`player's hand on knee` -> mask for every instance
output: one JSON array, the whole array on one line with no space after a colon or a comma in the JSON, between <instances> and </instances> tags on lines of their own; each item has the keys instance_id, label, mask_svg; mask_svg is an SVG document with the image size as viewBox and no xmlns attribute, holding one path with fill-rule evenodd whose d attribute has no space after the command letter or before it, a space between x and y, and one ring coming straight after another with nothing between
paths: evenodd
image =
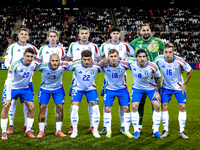
<instances>
[{"instance_id":1,"label":"player's hand on knee","mask_svg":"<svg viewBox=\"0 0 200 150\"><path fill-rule=\"evenodd\" d=\"M9 107L11 104L11 100L5 100L3 103L3 107Z\"/></svg>"},{"instance_id":2,"label":"player's hand on knee","mask_svg":"<svg viewBox=\"0 0 200 150\"><path fill-rule=\"evenodd\" d=\"M152 99L153 101L154 97L160 104L161 98L158 92L155 92Z\"/></svg>"}]
</instances>

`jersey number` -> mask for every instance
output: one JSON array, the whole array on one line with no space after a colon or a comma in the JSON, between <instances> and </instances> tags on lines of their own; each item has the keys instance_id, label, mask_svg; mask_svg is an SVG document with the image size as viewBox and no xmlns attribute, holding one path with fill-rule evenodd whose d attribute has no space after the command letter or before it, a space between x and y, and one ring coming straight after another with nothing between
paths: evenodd
<instances>
[{"instance_id":1,"label":"jersey number","mask_svg":"<svg viewBox=\"0 0 200 150\"><path fill-rule=\"evenodd\" d=\"M139 78L142 78L142 74L140 72L138 75Z\"/></svg>"},{"instance_id":2,"label":"jersey number","mask_svg":"<svg viewBox=\"0 0 200 150\"><path fill-rule=\"evenodd\" d=\"M90 79L90 75L83 75L83 81L89 81Z\"/></svg>"},{"instance_id":3,"label":"jersey number","mask_svg":"<svg viewBox=\"0 0 200 150\"><path fill-rule=\"evenodd\" d=\"M112 73L112 78L118 78L118 74L116 73Z\"/></svg>"},{"instance_id":4,"label":"jersey number","mask_svg":"<svg viewBox=\"0 0 200 150\"><path fill-rule=\"evenodd\" d=\"M30 74L29 72L24 72L23 76L21 77L24 78L28 78Z\"/></svg>"},{"instance_id":5,"label":"jersey number","mask_svg":"<svg viewBox=\"0 0 200 150\"><path fill-rule=\"evenodd\" d=\"M167 69L166 71L166 75L172 75L172 69Z\"/></svg>"}]
</instances>

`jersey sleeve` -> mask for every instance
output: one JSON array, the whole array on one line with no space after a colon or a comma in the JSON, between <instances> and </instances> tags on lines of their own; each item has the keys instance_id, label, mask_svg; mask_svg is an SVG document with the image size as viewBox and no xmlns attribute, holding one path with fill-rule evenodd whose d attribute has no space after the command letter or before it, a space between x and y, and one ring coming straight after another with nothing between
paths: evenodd
<instances>
[{"instance_id":1,"label":"jersey sleeve","mask_svg":"<svg viewBox=\"0 0 200 150\"><path fill-rule=\"evenodd\" d=\"M34 46L32 44L31 46L33 49L35 53L35 57L37 58L39 50Z\"/></svg>"},{"instance_id":2,"label":"jersey sleeve","mask_svg":"<svg viewBox=\"0 0 200 150\"><path fill-rule=\"evenodd\" d=\"M74 63L67 61L63 61L60 63L60 67L61 65L63 69L64 67L64 71L68 71L69 67Z\"/></svg>"},{"instance_id":3,"label":"jersey sleeve","mask_svg":"<svg viewBox=\"0 0 200 150\"><path fill-rule=\"evenodd\" d=\"M40 48L37 56L38 59L43 60L43 52L44 46Z\"/></svg>"},{"instance_id":4,"label":"jersey sleeve","mask_svg":"<svg viewBox=\"0 0 200 150\"><path fill-rule=\"evenodd\" d=\"M124 43L125 47L126 47L126 51L129 56L134 56L134 50L132 46L127 43Z\"/></svg>"},{"instance_id":5,"label":"jersey sleeve","mask_svg":"<svg viewBox=\"0 0 200 150\"><path fill-rule=\"evenodd\" d=\"M126 69L124 70L130 70L129 63L126 61L124 61L120 60L120 64Z\"/></svg>"},{"instance_id":6,"label":"jersey sleeve","mask_svg":"<svg viewBox=\"0 0 200 150\"><path fill-rule=\"evenodd\" d=\"M125 61L128 62L129 68L131 64L135 63L138 60L136 58L126 58ZM129 69L130 69L130 68Z\"/></svg>"},{"instance_id":7,"label":"jersey sleeve","mask_svg":"<svg viewBox=\"0 0 200 150\"><path fill-rule=\"evenodd\" d=\"M160 77L161 75L157 65L156 64L152 62L148 62L148 64L150 68L154 74L155 77Z\"/></svg>"},{"instance_id":8,"label":"jersey sleeve","mask_svg":"<svg viewBox=\"0 0 200 150\"><path fill-rule=\"evenodd\" d=\"M63 47L61 46L59 46L61 50L61 55L62 53L61 58L61 59L65 57L66 55Z\"/></svg>"},{"instance_id":9,"label":"jersey sleeve","mask_svg":"<svg viewBox=\"0 0 200 150\"><path fill-rule=\"evenodd\" d=\"M106 43L104 43L100 46L99 51L100 55L102 56L106 55L105 54L104 48Z\"/></svg>"},{"instance_id":10,"label":"jersey sleeve","mask_svg":"<svg viewBox=\"0 0 200 150\"><path fill-rule=\"evenodd\" d=\"M192 69L190 65L181 58L176 56L176 60L181 67L182 67L184 71L189 72L190 72L191 68Z\"/></svg>"},{"instance_id":11,"label":"jersey sleeve","mask_svg":"<svg viewBox=\"0 0 200 150\"><path fill-rule=\"evenodd\" d=\"M68 70L72 72L73 70L74 72L76 68L80 65L81 65L81 60L77 60L79 61L76 61L70 65L69 69Z\"/></svg>"},{"instance_id":12,"label":"jersey sleeve","mask_svg":"<svg viewBox=\"0 0 200 150\"><path fill-rule=\"evenodd\" d=\"M67 56L72 58L73 56L73 42L69 47L67 54Z\"/></svg>"},{"instance_id":13,"label":"jersey sleeve","mask_svg":"<svg viewBox=\"0 0 200 150\"><path fill-rule=\"evenodd\" d=\"M35 71L39 71L42 72L47 66L48 68L48 63L37 63L36 66Z\"/></svg>"},{"instance_id":14,"label":"jersey sleeve","mask_svg":"<svg viewBox=\"0 0 200 150\"><path fill-rule=\"evenodd\" d=\"M13 55L13 50L15 46L16 45L10 45L7 49L6 53L5 54L5 58L4 56L5 60L5 65L7 68L11 66L11 62Z\"/></svg>"},{"instance_id":15,"label":"jersey sleeve","mask_svg":"<svg viewBox=\"0 0 200 150\"><path fill-rule=\"evenodd\" d=\"M104 72L101 65L99 63L95 62L93 62L93 65L97 68L98 72Z\"/></svg>"},{"instance_id":16,"label":"jersey sleeve","mask_svg":"<svg viewBox=\"0 0 200 150\"><path fill-rule=\"evenodd\" d=\"M96 58L100 56L99 50L97 45L93 43L91 43L94 47L94 51L95 49L94 54L95 59Z\"/></svg>"}]
</instances>

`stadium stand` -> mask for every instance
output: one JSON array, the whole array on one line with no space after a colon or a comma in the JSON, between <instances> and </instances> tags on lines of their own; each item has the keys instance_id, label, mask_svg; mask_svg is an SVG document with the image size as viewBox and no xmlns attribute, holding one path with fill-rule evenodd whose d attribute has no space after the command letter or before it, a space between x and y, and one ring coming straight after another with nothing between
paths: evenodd
<instances>
[{"instance_id":1,"label":"stadium stand","mask_svg":"<svg viewBox=\"0 0 200 150\"><path fill-rule=\"evenodd\" d=\"M187 61L192 62L200 61L200 34L198 33L200 30L200 8L179 8L157 9L147 9L140 7L118 7L111 9L112 8L92 7L79 7L71 11L56 8L48 8L36 7L32 8L29 6L18 6L0 7L0 42L2 43L0 46L0 56L2 56L9 44L10 44L17 40L17 36L16 31L23 26L29 28L30 32L29 36L30 36L29 42L39 48L43 45L48 43L46 35L47 31L53 29L58 30L60 34L59 42L67 51L70 44L78 39L77 33L79 28L82 26L87 26L90 30L90 40L100 46L101 44L109 39L109 29L115 25L119 26L123 34L121 39L127 42L130 42L139 36L140 25L145 22L149 23L152 31L152 35L160 38L165 42L173 42L176 50L176 54L182 57Z\"/></svg>"}]
</instances>

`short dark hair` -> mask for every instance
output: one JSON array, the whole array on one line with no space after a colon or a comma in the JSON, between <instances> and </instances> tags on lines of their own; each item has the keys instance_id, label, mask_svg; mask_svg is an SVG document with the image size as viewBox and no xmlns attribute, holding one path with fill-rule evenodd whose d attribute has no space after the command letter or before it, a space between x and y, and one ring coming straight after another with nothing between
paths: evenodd
<instances>
[{"instance_id":1,"label":"short dark hair","mask_svg":"<svg viewBox=\"0 0 200 150\"><path fill-rule=\"evenodd\" d=\"M34 49L33 49L29 47L30 48L26 48L24 54L26 54L28 52L32 54L36 54L35 53Z\"/></svg>"},{"instance_id":2,"label":"short dark hair","mask_svg":"<svg viewBox=\"0 0 200 150\"><path fill-rule=\"evenodd\" d=\"M116 52L118 56L119 54L119 52L115 49L111 49L108 51L108 55L112 54Z\"/></svg>"},{"instance_id":3,"label":"short dark hair","mask_svg":"<svg viewBox=\"0 0 200 150\"><path fill-rule=\"evenodd\" d=\"M92 52L89 50L83 50L81 53L81 57L83 58L84 57L92 57Z\"/></svg>"},{"instance_id":4,"label":"short dark hair","mask_svg":"<svg viewBox=\"0 0 200 150\"><path fill-rule=\"evenodd\" d=\"M110 33L114 32L115 31L120 32L120 28L115 26L110 29Z\"/></svg>"},{"instance_id":5,"label":"short dark hair","mask_svg":"<svg viewBox=\"0 0 200 150\"><path fill-rule=\"evenodd\" d=\"M167 43L164 45L164 49L167 48L172 48L173 51L174 49L174 45L171 43Z\"/></svg>"},{"instance_id":6,"label":"short dark hair","mask_svg":"<svg viewBox=\"0 0 200 150\"><path fill-rule=\"evenodd\" d=\"M89 32L89 28L85 26L82 26L79 30L80 33L80 30L88 30Z\"/></svg>"},{"instance_id":7,"label":"short dark hair","mask_svg":"<svg viewBox=\"0 0 200 150\"><path fill-rule=\"evenodd\" d=\"M136 51L136 57L141 53L145 53L147 57L147 55L148 55L146 50L144 49L140 49Z\"/></svg>"}]
</instances>

